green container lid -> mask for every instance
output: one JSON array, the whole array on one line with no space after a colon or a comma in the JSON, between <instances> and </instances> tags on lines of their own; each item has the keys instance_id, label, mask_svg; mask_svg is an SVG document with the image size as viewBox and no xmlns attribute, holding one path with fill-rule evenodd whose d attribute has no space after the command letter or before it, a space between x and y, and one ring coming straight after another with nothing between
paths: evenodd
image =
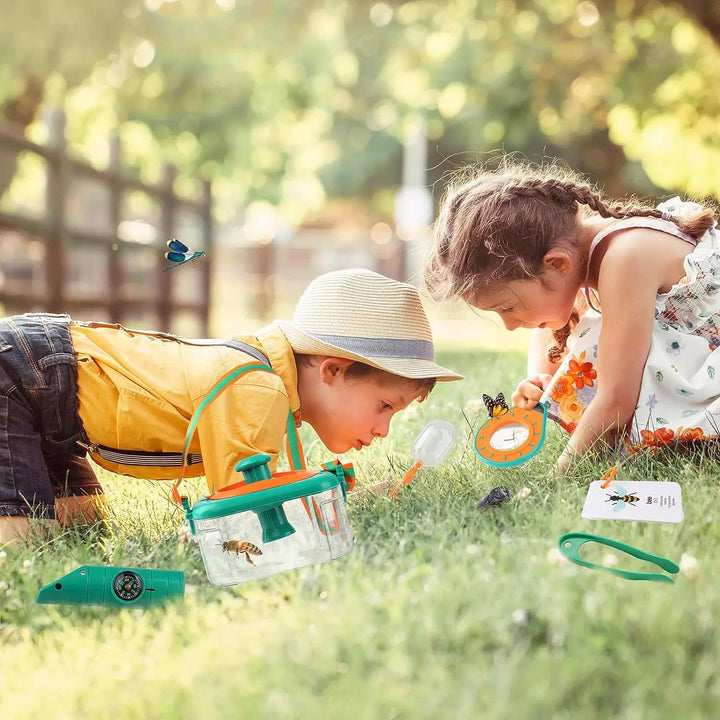
<instances>
[{"instance_id":1,"label":"green container lid","mask_svg":"<svg viewBox=\"0 0 720 720\"><path fill-rule=\"evenodd\" d=\"M276 487L231 497L214 500L206 498L199 499L186 514L188 518L194 521L216 518L248 511L263 512L286 502L329 490L337 487L341 481L337 474L326 471L322 471L308 478Z\"/></svg>"}]
</instances>

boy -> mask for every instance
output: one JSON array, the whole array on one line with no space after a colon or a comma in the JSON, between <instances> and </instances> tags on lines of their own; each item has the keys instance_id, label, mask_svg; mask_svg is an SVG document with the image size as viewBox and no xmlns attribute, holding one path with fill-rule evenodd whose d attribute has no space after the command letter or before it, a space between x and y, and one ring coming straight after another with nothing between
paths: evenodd
<instances>
[{"instance_id":1,"label":"boy","mask_svg":"<svg viewBox=\"0 0 720 720\"><path fill-rule=\"evenodd\" d=\"M368 446L374 438L387 436L391 417L417 399L424 399L438 380L457 380L463 377L436 364L430 328L416 289L365 269L329 272L313 281L300 298L292 322L277 322L240 341L184 340L163 334L128 330L118 325L73 322L65 315L31 314L0 319L0 543L26 535L30 513L62 522L92 515L103 501L102 490L84 454L102 467L117 473L149 479L176 479L190 417L218 380L238 366L267 360L275 372L246 372L203 410L190 446L186 477L205 475L211 492L239 480L233 468L240 459L260 452L270 454L274 471L286 431L289 409L297 425L307 421L333 454Z\"/></svg>"}]
</instances>

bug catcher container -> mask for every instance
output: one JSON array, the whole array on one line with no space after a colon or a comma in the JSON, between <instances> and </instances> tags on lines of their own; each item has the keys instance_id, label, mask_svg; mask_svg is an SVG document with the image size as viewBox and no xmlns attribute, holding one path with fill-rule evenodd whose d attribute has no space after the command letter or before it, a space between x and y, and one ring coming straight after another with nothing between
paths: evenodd
<instances>
[{"instance_id":1,"label":"bug catcher container","mask_svg":"<svg viewBox=\"0 0 720 720\"><path fill-rule=\"evenodd\" d=\"M245 481L226 487L186 508L186 517L200 548L208 578L214 585L234 585L289 570L338 558L352 549L352 537L345 505L346 471L340 463L329 463L321 472L295 471L271 475L268 465L270 455L255 455L238 463L236 469L243 472Z\"/></svg>"},{"instance_id":2,"label":"bug catcher container","mask_svg":"<svg viewBox=\"0 0 720 720\"><path fill-rule=\"evenodd\" d=\"M346 491L354 486L354 472L351 465L344 465L338 461L327 463L318 471L304 470L304 459L292 416L288 415L288 454L292 467L302 469L272 474L269 467L270 455L259 454L240 460L234 468L244 476L241 481L222 488L190 505L189 499L176 491L183 473L172 491L174 498L183 508L192 533L198 542L209 581L216 585L235 585L293 569L342 557L352 549L352 535L346 511ZM218 394L212 391L191 419L185 444L186 452L199 412ZM236 370L235 378L248 370L260 369L271 372L269 367L250 365Z\"/></svg>"}]
</instances>

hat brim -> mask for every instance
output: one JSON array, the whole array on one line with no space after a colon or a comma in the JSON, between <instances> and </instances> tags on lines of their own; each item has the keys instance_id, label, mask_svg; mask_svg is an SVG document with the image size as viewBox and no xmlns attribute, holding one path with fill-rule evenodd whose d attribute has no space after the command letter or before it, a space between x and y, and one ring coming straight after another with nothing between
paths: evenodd
<instances>
[{"instance_id":1,"label":"hat brim","mask_svg":"<svg viewBox=\"0 0 720 720\"><path fill-rule=\"evenodd\" d=\"M430 360L415 358L376 357L361 355L338 346L322 341L284 321L275 321L275 325L281 329L294 351L300 354L310 354L344 358L354 360L405 378L416 380L433 378L439 381L451 381L464 379L464 377Z\"/></svg>"}]
</instances>

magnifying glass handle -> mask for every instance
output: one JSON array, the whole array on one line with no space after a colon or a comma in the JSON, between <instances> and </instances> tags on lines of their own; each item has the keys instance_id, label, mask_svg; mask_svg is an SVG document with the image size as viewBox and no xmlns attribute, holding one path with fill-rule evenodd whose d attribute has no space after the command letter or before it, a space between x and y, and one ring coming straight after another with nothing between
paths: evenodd
<instances>
[{"instance_id":1,"label":"magnifying glass handle","mask_svg":"<svg viewBox=\"0 0 720 720\"><path fill-rule=\"evenodd\" d=\"M416 461L413 465L407 472L401 481L397 483L390 493L390 497L394 500L396 500L399 489L407 485L411 482L422 465L422 461Z\"/></svg>"}]
</instances>

